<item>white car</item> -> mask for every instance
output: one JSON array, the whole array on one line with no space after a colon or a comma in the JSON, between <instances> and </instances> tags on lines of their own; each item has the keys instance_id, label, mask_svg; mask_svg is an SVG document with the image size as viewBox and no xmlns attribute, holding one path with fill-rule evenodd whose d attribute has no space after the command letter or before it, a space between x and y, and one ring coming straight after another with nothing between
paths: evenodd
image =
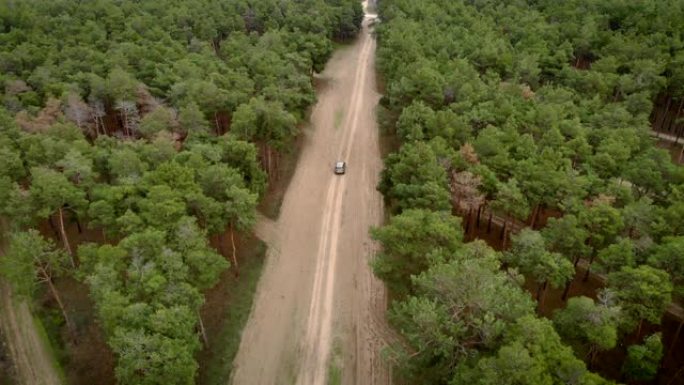
<instances>
[{"instance_id":1,"label":"white car","mask_svg":"<svg viewBox=\"0 0 684 385\"><path fill-rule=\"evenodd\" d=\"M344 174L345 174L346 170L346 162L342 161L337 161L335 164L334 172L339 175Z\"/></svg>"}]
</instances>

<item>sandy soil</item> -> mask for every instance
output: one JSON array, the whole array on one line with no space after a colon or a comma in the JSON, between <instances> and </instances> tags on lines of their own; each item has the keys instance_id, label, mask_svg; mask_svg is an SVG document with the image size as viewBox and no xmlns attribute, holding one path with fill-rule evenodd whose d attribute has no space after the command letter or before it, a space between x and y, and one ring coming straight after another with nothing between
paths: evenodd
<instances>
[{"instance_id":1,"label":"sandy soil","mask_svg":"<svg viewBox=\"0 0 684 385\"><path fill-rule=\"evenodd\" d=\"M50 351L37 332L35 323L26 301L15 298L8 284L0 279L0 327L6 340L10 356L12 360L19 385L60 385L61 381L56 368L54 366ZM4 253L5 245L0 236L0 255ZM5 231L6 227L4 221L0 218L0 230Z\"/></svg>"},{"instance_id":2,"label":"sandy soil","mask_svg":"<svg viewBox=\"0 0 684 385\"><path fill-rule=\"evenodd\" d=\"M368 236L368 227L380 224L383 216L381 196L375 189L382 168L374 109L380 97L375 88L374 61L375 41L366 27L355 43L336 52L319 79L318 102L312 113L312 127L305 130L305 141L300 160L284 200L278 222L261 221L256 232L269 243L269 252L250 319L243 333L240 349L234 363L232 383L236 385L283 384L326 385L330 368L341 374L341 384L388 384L388 371L379 354L387 332L384 326L385 294L383 286L372 274L368 262L376 248ZM333 164L338 159L348 161L346 176L333 175Z\"/></svg>"},{"instance_id":3,"label":"sandy soil","mask_svg":"<svg viewBox=\"0 0 684 385\"><path fill-rule=\"evenodd\" d=\"M61 382L53 363L50 351L36 331L36 327L26 301L20 300L13 297L10 287L4 282L0 282L0 326L6 339L10 355L12 359L19 384L24 385L59 385Z\"/></svg>"}]
</instances>

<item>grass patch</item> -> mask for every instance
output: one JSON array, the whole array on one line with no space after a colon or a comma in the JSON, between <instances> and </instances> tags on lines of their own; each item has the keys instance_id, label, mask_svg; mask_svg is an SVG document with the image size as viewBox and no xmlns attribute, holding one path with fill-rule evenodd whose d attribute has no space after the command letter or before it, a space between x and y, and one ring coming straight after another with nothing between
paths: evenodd
<instances>
[{"instance_id":1,"label":"grass patch","mask_svg":"<svg viewBox=\"0 0 684 385\"><path fill-rule=\"evenodd\" d=\"M342 346L340 340L336 338L333 343L330 361L329 361L328 374L328 378L327 385L340 385L342 378Z\"/></svg>"},{"instance_id":2,"label":"grass patch","mask_svg":"<svg viewBox=\"0 0 684 385\"><path fill-rule=\"evenodd\" d=\"M33 315L36 332L41 339L44 345L48 350L47 354L51 357L53 366L62 383L66 383L66 376L62 365L68 364L68 357L65 351L62 347L63 343L60 332L61 325L64 321L58 311L47 312L39 310L38 315Z\"/></svg>"},{"instance_id":3,"label":"grass patch","mask_svg":"<svg viewBox=\"0 0 684 385\"><path fill-rule=\"evenodd\" d=\"M342 371L338 366L332 365L329 369L328 385L341 385Z\"/></svg>"},{"instance_id":4,"label":"grass patch","mask_svg":"<svg viewBox=\"0 0 684 385\"><path fill-rule=\"evenodd\" d=\"M4 337L0 331L0 385L16 385L17 383L15 369L12 364L11 360L9 356L8 346L6 341Z\"/></svg>"},{"instance_id":5,"label":"grass patch","mask_svg":"<svg viewBox=\"0 0 684 385\"><path fill-rule=\"evenodd\" d=\"M355 43L356 39L352 38L353 39L348 39L342 40L334 39L332 42L333 49L333 53L340 49L344 48L349 47Z\"/></svg>"},{"instance_id":6,"label":"grass patch","mask_svg":"<svg viewBox=\"0 0 684 385\"><path fill-rule=\"evenodd\" d=\"M197 357L200 365L198 384L203 385L224 385L229 382L233 367L233 361L239 347L242 331L248 319L251 310L258 281L261 275L265 259L266 245L254 237L240 242L239 247L240 276L235 278L232 270L224 272L220 283L207 294L207 300L202 312L209 341L209 347L202 350Z\"/></svg>"},{"instance_id":7,"label":"grass patch","mask_svg":"<svg viewBox=\"0 0 684 385\"><path fill-rule=\"evenodd\" d=\"M344 111L343 109L339 109L335 112L334 121L334 127L337 131L340 128L344 117Z\"/></svg>"}]
</instances>

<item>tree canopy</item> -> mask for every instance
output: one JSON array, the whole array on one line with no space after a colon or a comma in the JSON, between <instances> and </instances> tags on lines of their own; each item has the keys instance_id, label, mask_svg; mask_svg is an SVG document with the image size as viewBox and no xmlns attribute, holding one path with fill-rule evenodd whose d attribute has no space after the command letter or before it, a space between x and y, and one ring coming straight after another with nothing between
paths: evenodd
<instances>
[{"instance_id":1,"label":"tree canopy","mask_svg":"<svg viewBox=\"0 0 684 385\"><path fill-rule=\"evenodd\" d=\"M209 237L228 233L249 232L256 221L256 208L276 170L278 155L292 150L293 141L310 105L315 101L312 73L322 71L333 50L333 41L352 38L359 31L364 12L360 2L352 0L258 1L174 0L168 2L45 0L0 3L0 215L9 220L12 230L11 251L0 260L0 271L21 293L28 294L36 281L46 282L72 328L53 281L57 277L76 277L87 284L108 342L117 359L115 374L120 385L193 384L197 373L196 353L200 347L197 329L204 292L216 284L221 274L229 265L221 249L210 247ZM95 243L82 243L84 229L101 234ZM233 246L233 266L238 267Z\"/></svg>"},{"instance_id":2,"label":"tree canopy","mask_svg":"<svg viewBox=\"0 0 684 385\"><path fill-rule=\"evenodd\" d=\"M542 303L547 286L566 286L562 298L566 300L577 269L582 269L587 280L593 271L609 278L603 301L574 297L555 315L553 324L562 338L591 365L598 352L616 347L626 332L640 334L642 320L657 325L671 299L681 300L682 277L679 239L684 233L680 218L684 215L684 170L651 138L652 127L681 137L684 100L681 65L684 54L684 11L675 0L657 2L612 0L534 1L438 1L382 0L379 4L377 67L383 76L385 92L378 115L382 129L397 136L398 146L386 158L379 189L391 211L388 230L395 219L415 209L463 215L467 235L478 237L482 212L490 217L485 239L502 250L500 268L513 278L522 273ZM392 320L407 342L396 359L415 383L606 383L591 373L564 347L557 348L558 355L541 354L513 336L493 347L474 343L468 359L445 359L460 342L453 330L436 325L450 325L451 296L436 301L419 290L416 271L401 265L413 259L399 257L391 278L381 268L396 245L379 238L383 248L375 262L376 271L392 288L412 288L398 293ZM402 239L424 250L422 264L418 277L459 258L434 252L432 248L408 236ZM562 379L548 369L561 367L555 359L565 357ZM533 317L525 322L546 331L549 325ZM557 335L544 337L550 346L562 345ZM491 237L492 222L501 229L501 237ZM476 232L470 230L473 210L476 214Z\"/></svg>"}]
</instances>

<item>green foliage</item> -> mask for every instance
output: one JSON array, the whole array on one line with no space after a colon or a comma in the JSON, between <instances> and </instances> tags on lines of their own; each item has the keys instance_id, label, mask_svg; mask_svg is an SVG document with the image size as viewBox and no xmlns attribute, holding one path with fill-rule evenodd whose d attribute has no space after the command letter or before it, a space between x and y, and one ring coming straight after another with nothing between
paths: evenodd
<instances>
[{"instance_id":1,"label":"green foliage","mask_svg":"<svg viewBox=\"0 0 684 385\"><path fill-rule=\"evenodd\" d=\"M588 243L596 252L602 248L612 243L617 235L623 228L624 224L621 216L619 210L604 203L599 203L581 211L578 218L589 234Z\"/></svg>"},{"instance_id":2,"label":"green foliage","mask_svg":"<svg viewBox=\"0 0 684 385\"><path fill-rule=\"evenodd\" d=\"M608 275L608 287L615 291L615 295L622 310L625 327L629 330L633 330L643 319L654 324L659 324L664 310L671 301L672 285L666 272L646 265L642 265L636 268L625 267Z\"/></svg>"},{"instance_id":3,"label":"green foliage","mask_svg":"<svg viewBox=\"0 0 684 385\"><path fill-rule=\"evenodd\" d=\"M82 99L92 105L137 101L141 87L147 87L156 97L170 97L181 108L193 102L209 117L220 111L230 112L257 92L263 92L271 87L280 88L280 95L267 91L289 107L306 108L300 101L311 102L312 90L305 80L312 68L319 72L331 53L331 37L351 38L358 32L363 15L360 3L352 0L332 1L317 0L308 2L261 0L255 3L244 2L223 3L214 0L180 1L164 6L145 4L130 4L117 6L96 2L77 7L72 0L62 0L48 4L34 0L13 7L3 24L12 27L12 33L4 33L0 62L8 81L19 82L5 98L5 104L15 109L40 105L50 95L59 97L68 89L81 94ZM289 105L290 98L301 92L308 95L297 95L295 105ZM35 22L28 26L22 20L28 17Z\"/></svg>"},{"instance_id":4,"label":"green foliage","mask_svg":"<svg viewBox=\"0 0 684 385\"><path fill-rule=\"evenodd\" d=\"M46 218L63 207L67 206L75 210L82 210L87 204L84 191L80 190L70 182L64 174L45 168L31 168L31 187L29 191L36 216L40 218Z\"/></svg>"},{"instance_id":5,"label":"green foliage","mask_svg":"<svg viewBox=\"0 0 684 385\"><path fill-rule=\"evenodd\" d=\"M540 287L538 298L541 304L543 299L543 295L548 284L554 287L559 287L571 279L574 275L574 271L572 263L560 254L547 251L544 239L540 233L536 231L528 229L524 229L519 233L512 236L512 244L510 250L504 254L504 260L520 270L525 275L532 278Z\"/></svg>"},{"instance_id":6,"label":"green foliage","mask_svg":"<svg viewBox=\"0 0 684 385\"><path fill-rule=\"evenodd\" d=\"M233 117L232 130L240 138L260 143L267 143L276 148L282 148L292 140L296 135L296 118L291 114L287 112L282 104L277 102L268 102L261 98L252 98L249 103L241 105L235 112Z\"/></svg>"},{"instance_id":7,"label":"green foliage","mask_svg":"<svg viewBox=\"0 0 684 385\"><path fill-rule=\"evenodd\" d=\"M255 248L247 248L248 255L242 256L240 277L236 279L237 285L232 284L219 286L225 301L220 329L215 337L208 336L212 342L211 347L202 351L201 356L209 357L209 361L200 367L200 376L197 382L209 385L219 385L224 384L234 370L233 363L234 358L238 352L242 335L242 331L249 319L259 280L265 263L266 245L257 239Z\"/></svg>"},{"instance_id":8,"label":"green foliage","mask_svg":"<svg viewBox=\"0 0 684 385\"><path fill-rule=\"evenodd\" d=\"M447 175L445 170L431 146L421 142L405 144L398 153L390 154L385 161L386 167L383 171L380 184L378 188L397 211L413 208L436 210L448 210L450 206L450 195L447 185Z\"/></svg>"},{"instance_id":9,"label":"green foliage","mask_svg":"<svg viewBox=\"0 0 684 385\"><path fill-rule=\"evenodd\" d=\"M36 230L32 229L26 232L18 232L10 234L7 253L0 260L0 273L10 284L17 295L29 298L37 288L37 284L60 274L64 272L69 259L62 250L56 248L53 241L43 238Z\"/></svg>"},{"instance_id":10,"label":"green foliage","mask_svg":"<svg viewBox=\"0 0 684 385\"><path fill-rule=\"evenodd\" d=\"M372 262L375 273L386 281L389 286L399 294L406 294L412 291L410 277L417 275L424 271L430 266L451 256L461 247L462 239L461 220L446 213L412 209L392 218L386 226L371 230L372 237L382 245L383 249Z\"/></svg>"},{"instance_id":11,"label":"green foliage","mask_svg":"<svg viewBox=\"0 0 684 385\"><path fill-rule=\"evenodd\" d=\"M573 260L587 255L589 251L586 245L586 241L589 235L587 230L581 226L576 216L571 214L567 214L560 218L550 218L545 228L540 231L544 238L549 250L563 254Z\"/></svg>"},{"instance_id":12,"label":"green foliage","mask_svg":"<svg viewBox=\"0 0 684 385\"><path fill-rule=\"evenodd\" d=\"M198 134L207 133L209 129L209 123L203 115L198 105L194 102L190 102L189 104L180 108L179 112L178 121L181 127L191 134Z\"/></svg>"},{"instance_id":13,"label":"green foliage","mask_svg":"<svg viewBox=\"0 0 684 385\"><path fill-rule=\"evenodd\" d=\"M610 383L588 372L583 362L576 358L571 349L563 345L560 338L553 328L550 321L527 315L520 318L507 329L501 346L495 354L477 360L475 365L461 364L452 383L457 384L461 383L486 384L510 384L514 385L533 384L557 384L561 383L594 384L605 384Z\"/></svg>"},{"instance_id":14,"label":"green foliage","mask_svg":"<svg viewBox=\"0 0 684 385\"><path fill-rule=\"evenodd\" d=\"M167 108L159 107L143 117L140 123L139 130L140 134L146 137L151 137L163 131L171 131L175 122L173 114ZM185 122L193 126L195 126L199 123L194 121ZM188 128L188 130L197 130L194 128Z\"/></svg>"},{"instance_id":15,"label":"green foliage","mask_svg":"<svg viewBox=\"0 0 684 385\"><path fill-rule=\"evenodd\" d=\"M677 237L667 237L663 239L662 244L655 246L651 255L648 260L649 265L656 267L665 271L669 274L674 286L675 292L680 296L684 295L684 236Z\"/></svg>"},{"instance_id":16,"label":"green foliage","mask_svg":"<svg viewBox=\"0 0 684 385\"><path fill-rule=\"evenodd\" d=\"M382 23L376 29L379 43L377 64L386 86L382 115L401 141L398 151L387 156L379 188L393 214L415 209L444 210L448 201L439 199L437 186L452 184L464 170L480 177L479 191L485 198L484 206L505 222L504 249L508 231L528 221L532 229L547 224L539 233L523 230L513 238L513 247L504 254L504 261L537 283L541 299L548 283L556 287L574 277L572 263L584 257L602 273L609 273L609 285L622 310L621 326L631 330L643 319L657 323L670 300L673 283L677 294L682 283L677 238L683 235L684 198L681 166L674 166L665 152L655 147L648 131L671 119L662 110L666 102L670 116L682 96L681 45L670 43L682 40L684 14L674 0L658 3L590 0L493 2L489 1L385 0L378 3ZM543 355L518 340L488 348L478 347L453 378L452 363L444 364L439 356L422 356L436 346L447 352L451 330L437 327L449 321L442 308L416 294L402 304L400 329L413 349L396 357L398 366L416 375L410 383L488 383L497 384L606 383L569 354ZM617 323L611 303L598 305L584 299L571 303L558 319L564 337L591 362L597 351L615 345ZM392 290L408 277L387 278ZM569 365L559 376L559 358ZM451 180L443 182L442 169Z\"/></svg>"},{"instance_id":17,"label":"green foliage","mask_svg":"<svg viewBox=\"0 0 684 385\"><path fill-rule=\"evenodd\" d=\"M158 384L163 383L184 384L193 383L197 366L193 356L199 347L199 342L194 331L198 311L202 301L200 290L213 286L218 280L219 275L227 266L227 261L208 246L205 234L197 226L193 218L185 217L175 222L172 231L147 229L124 238L117 246L105 245L101 246L91 245L80 248L80 256L82 261L81 274L86 277L106 332L110 335L110 345L119 358L116 374L119 382L139 384ZM174 365L174 369L166 368L170 364Z\"/></svg>"},{"instance_id":18,"label":"green foliage","mask_svg":"<svg viewBox=\"0 0 684 385\"><path fill-rule=\"evenodd\" d=\"M622 368L622 373L629 379L640 381L648 381L654 379L658 372L663 355L663 347L660 332L647 337L642 345L633 345L628 348L627 353L627 357Z\"/></svg>"},{"instance_id":19,"label":"green foliage","mask_svg":"<svg viewBox=\"0 0 684 385\"><path fill-rule=\"evenodd\" d=\"M140 330L133 330L125 331L121 330L113 338L111 344L113 349L118 353L118 364L115 370L115 374L119 382L129 384L151 385L156 384L193 384L197 365L192 354L197 347L196 341L194 346L187 346L188 341L168 337L161 333L148 334ZM171 321L179 327L186 329L193 325L189 321L194 321L192 313L186 313L176 312L175 317L181 317L185 319L173 318L158 319L158 322Z\"/></svg>"},{"instance_id":20,"label":"green foliage","mask_svg":"<svg viewBox=\"0 0 684 385\"><path fill-rule=\"evenodd\" d=\"M260 163L271 169L271 158L289 149L308 108L315 100L312 71L321 71L332 52L332 39L351 39L359 30L364 11L356 0L273 1L269 0L225 2L214 0L122 3L30 0L0 8L0 213L22 230L48 218L68 254L58 250L31 230L16 236L14 261L2 259L2 270L22 292L29 292L37 277L48 284L66 261L78 266L77 276L87 282L108 342L117 357L116 376L121 384L193 384L197 373L196 353L200 346L196 330L203 291L213 287L229 263L207 244L209 235L250 231L256 221L256 205L266 190L267 176ZM70 225L75 221L103 234L105 244L69 245ZM94 232L78 238L93 239ZM79 259L65 258L76 253Z\"/></svg>"},{"instance_id":21,"label":"green foliage","mask_svg":"<svg viewBox=\"0 0 684 385\"><path fill-rule=\"evenodd\" d=\"M515 179L511 179L504 183L500 184L495 198L491 204L493 209L502 213L506 216L523 220L529 215L529 204L518 187L517 181Z\"/></svg>"},{"instance_id":22,"label":"green foliage","mask_svg":"<svg viewBox=\"0 0 684 385\"><path fill-rule=\"evenodd\" d=\"M553 319L554 325L559 334L574 347L579 356L593 354L597 351L609 350L616 346L618 334L619 308L609 306L601 303L597 304L590 298L581 296L568 299L567 305L564 309L555 311Z\"/></svg>"},{"instance_id":23,"label":"green foliage","mask_svg":"<svg viewBox=\"0 0 684 385\"><path fill-rule=\"evenodd\" d=\"M406 339L409 348L394 347L393 354L401 372L423 383L437 384L453 375L458 363L475 353L475 349L492 349L499 345L502 336L516 319L532 312L532 302L519 288L517 283L501 270L495 253L486 247L476 243L464 246L456 253L446 258L446 262L436 262L428 270L413 278L416 294L394 304L390 311L390 320Z\"/></svg>"},{"instance_id":24,"label":"green foliage","mask_svg":"<svg viewBox=\"0 0 684 385\"><path fill-rule=\"evenodd\" d=\"M605 273L609 273L613 271L617 271L624 267L636 267L635 247L633 242L628 238L622 238L615 243L610 245L598 252L598 264L601 271Z\"/></svg>"}]
</instances>

